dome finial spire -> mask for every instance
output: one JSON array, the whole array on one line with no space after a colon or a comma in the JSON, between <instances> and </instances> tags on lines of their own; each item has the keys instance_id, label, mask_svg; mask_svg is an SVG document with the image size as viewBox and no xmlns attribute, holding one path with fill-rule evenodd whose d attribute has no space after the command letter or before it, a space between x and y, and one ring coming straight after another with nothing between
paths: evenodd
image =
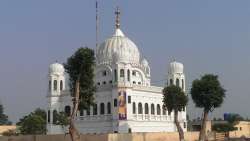
<instances>
[{"instance_id":1,"label":"dome finial spire","mask_svg":"<svg viewBox=\"0 0 250 141\"><path fill-rule=\"evenodd\" d=\"M119 29L120 27L120 15L121 13L119 7L117 6L115 13L116 14L116 18L115 23L116 29Z\"/></svg>"}]
</instances>

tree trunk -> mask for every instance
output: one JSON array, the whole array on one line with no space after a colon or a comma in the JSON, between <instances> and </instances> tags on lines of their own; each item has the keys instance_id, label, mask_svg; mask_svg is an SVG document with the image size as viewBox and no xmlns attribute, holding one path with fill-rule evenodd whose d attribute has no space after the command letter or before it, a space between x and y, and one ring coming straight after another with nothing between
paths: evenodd
<instances>
[{"instance_id":1,"label":"tree trunk","mask_svg":"<svg viewBox=\"0 0 250 141\"><path fill-rule=\"evenodd\" d=\"M199 136L199 141L205 141L206 135L206 123L208 116L208 111L206 110L204 110L202 122L201 128Z\"/></svg>"},{"instance_id":2,"label":"tree trunk","mask_svg":"<svg viewBox=\"0 0 250 141\"><path fill-rule=\"evenodd\" d=\"M74 121L75 123L75 119L78 109L79 101L80 83L79 79L77 79L75 88L75 96L73 100L73 110L71 114L70 120L69 131L70 136L72 141L80 141L80 135L76 127Z\"/></svg>"},{"instance_id":3,"label":"tree trunk","mask_svg":"<svg viewBox=\"0 0 250 141\"><path fill-rule=\"evenodd\" d=\"M178 119L178 110L174 110L174 121L176 125L179 135L179 139L180 141L184 141L184 133L182 127L181 127L179 122Z\"/></svg>"}]
</instances>

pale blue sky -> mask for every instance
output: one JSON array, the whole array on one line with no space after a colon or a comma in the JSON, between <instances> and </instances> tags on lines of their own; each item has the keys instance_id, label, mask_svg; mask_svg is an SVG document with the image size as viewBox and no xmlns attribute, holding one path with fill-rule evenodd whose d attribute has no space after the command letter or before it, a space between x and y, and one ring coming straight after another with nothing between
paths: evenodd
<instances>
[{"instance_id":1,"label":"pale blue sky","mask_svg":"<svg viewBox=\"0 0 250 141\"><path fill-rule=\"evenodd\" d=\"M211 115L222 116L223 112L236 112L245 116L250 116L249 102L250 98L250 29L250 1L246 0L211 0L207 1L201 0L159 0L155 1L129 0L124 1L118 0L99 0L100 12L100 40L102 41L113 34L114 26L114 9L116 5L120 5L122 13L121 26L124 33L138 45L138 47L145 57L149 60L152 72L152 81L159 85L163 85L165 81L158 81L166 78L168 64L174 58L178 61L184 63L187 81L187 87L190 88L191 81L205 73L213 73L218 74L223 85L227 91L227 97L223 106ZM95 42L95 0L44 0L40 1L28 0L0 0L0 98L8 115L14 121L38 107L45 108L46 104L47 76L49 65L57 60L63 62L81 45L87 45L94 48ZM190 105L188 110L192 117L200 116Z\"/></svg>"}]
</instances>

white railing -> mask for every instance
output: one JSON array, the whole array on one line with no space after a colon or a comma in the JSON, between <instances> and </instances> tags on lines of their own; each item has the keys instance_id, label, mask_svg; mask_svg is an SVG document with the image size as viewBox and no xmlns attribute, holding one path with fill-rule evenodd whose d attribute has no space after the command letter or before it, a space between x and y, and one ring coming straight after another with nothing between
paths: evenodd
<instances>
[{"instance_id":1,"label":"white railing","mask_svg":"<svg viewBox=\"0 0 250 141\"><path fill-rule=\"evenodd\" d=\"M166 115L156 115L144 114L146 115L138 114L133 114L132 117L132 119L136 121L137 120L152 121L171 121L171 117Z\"/></svg>"},{"instance_id":2,"label":"white railing","mask_svg":"<svg viewBox=\"0 0 250 141\"><path fill-rule=\"evenodd\" d=\"M158 115L142 114L133 114L132 116L132 120L137 121L170 121L173 119L169 116L165 115ZM78 120L83 121L111 121L113 119L112 115L88 115L84 116L80 116L76 119Z\"/></svg>"},{"instance_id":3,"label":"white railing","mask_svg":"<svg viewBox=\"0 0 250 141\"><path fill-rule=\"evenodd\" d=\"M104 121L108 121L112 120L112 115L88 115L84 116L80 116L76 119L83 121L81 120L88 121L100 121L98 120Z\"/></svg>"},{"instance_id":4,"label":"white railing","mask_svg":"<svg viewBox=\"0 0 250 141\"><path fill-rule=\"evenodd\" d=\"M143 115L141 114L139 115L137 115L137 120L143 120Z\"/></svg>"},{"instance_id":5,"label":"white railing","mask_svg":"<svg viewBox=\"0 0 250 141\"><path fill-rule=\"evenodd\" d=\"M147 120L150 120L150 116L148 114L144 116L146 117L143 119Z\"/></svg>"},{"instance_id":6,"label":"white railing","mask_svg":"<svg viewBox=\"0 0 250 141\"><path fill-rule=\"evenodd\" d=\"M135 85L133 85L133 89L138 90L146 91L159 93L162 94L162 90L163 88L162 87L150 86Z\"/></svg>"}]
</instances>

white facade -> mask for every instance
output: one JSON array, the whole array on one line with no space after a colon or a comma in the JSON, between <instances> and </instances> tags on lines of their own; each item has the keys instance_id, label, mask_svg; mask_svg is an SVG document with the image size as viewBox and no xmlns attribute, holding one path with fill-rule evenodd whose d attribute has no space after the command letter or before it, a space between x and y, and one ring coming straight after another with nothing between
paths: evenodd
<instances>
[{"instance_id":1,"label":"white facade","mask_svg":"<svg viewBox=\"0 0 250 141\"><path fill-rule=\"evenodd\" d=\"M173 112L169 115L167 111L163 109L163 102L162 87L151 86L150 81L150 69L148 61L144 58L143 58L134 42L124 35L120 28L119 22L117 22L115 32L113 36L104 41L98 48L96 54L95 82L97 87L97 90L94 96L96 105L92 106L89 111L78 111L76 124L80 132L85 133L110 133L117 132L121 133L136 132L170 132L177 131L174 121ZM47 112L48 110L47 125L48 134L53 134L62 133L65 131L61 127L53 124L53 111L65 111L66 113L70 113L72 108L72 100L67 84L67 78L62 65L57 63L50 65L49 76L49 86L47 98L48 102ZM174 84L180 86L185 92L185 77L182 64L174 61L170 64L168 73L167 84ZM179 113L179 119L185 132L186 130L186 109ZM117 15L117 21L119 21L119 15Z\"/></svg>"}]
</instances>

